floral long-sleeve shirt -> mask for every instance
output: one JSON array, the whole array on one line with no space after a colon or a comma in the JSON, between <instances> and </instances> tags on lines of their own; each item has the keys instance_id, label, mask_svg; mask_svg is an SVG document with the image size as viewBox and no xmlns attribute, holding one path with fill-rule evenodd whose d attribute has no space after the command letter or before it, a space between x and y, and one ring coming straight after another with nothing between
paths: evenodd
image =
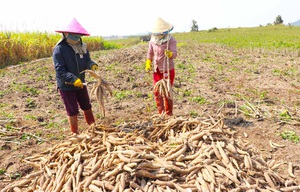
<instances>
[{"instance_id":1,"label":"floral long-sleeve shirt","mask_svg":"<svg viewBox=\"0 0 300 192\"><path fill-rule=\"evenodd\" d=\"M153 68L154 72L156 72L158 67L160 72L166 72L168 69L171 70L174 68L174 60L177 56L177 42L173 36L171 36L170 40L161 44L161 45L156 44L154 41L150 41L149 44L147 55L147 59L149 59L151 60L153 64ZM167 59L167 58L164 53L166 49L170 50L173 54L171 58ZM169 60L169 68L167 65L167 60Z\"/></svg>"}]
</instances>

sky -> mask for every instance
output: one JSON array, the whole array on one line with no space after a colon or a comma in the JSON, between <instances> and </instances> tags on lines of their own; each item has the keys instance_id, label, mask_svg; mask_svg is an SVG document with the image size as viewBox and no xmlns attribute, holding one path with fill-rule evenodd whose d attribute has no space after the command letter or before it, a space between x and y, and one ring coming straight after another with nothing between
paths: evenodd
<instances>
[{"instance_id":1,"label":"sky","mask_svg":"<svg viewBox=\"0 0 300 192\"><path fill-rule=\"evenodd\" d=\"M170 23L174 26L173 32L188 32L191 30L192 20L196 21L200 30L207 30L215 27L220 28L253 27L273 23L279 14L285 24L292 23L300 19L300 0L97 0L18 0L6 0L1 2L0 21L0 32L11 31L22 32L35 31L54 33L65 26L74 18L89 32L91 36L119 36L147 34L152 30L154 21L159 17Z\"/></svg>"}]
</instances>

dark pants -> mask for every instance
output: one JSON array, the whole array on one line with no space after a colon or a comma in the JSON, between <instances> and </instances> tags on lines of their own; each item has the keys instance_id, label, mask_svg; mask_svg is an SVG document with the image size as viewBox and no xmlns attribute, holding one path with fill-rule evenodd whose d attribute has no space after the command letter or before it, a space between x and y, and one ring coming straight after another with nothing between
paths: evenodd
<instances>
[{"instance_id":1,"label":"dark pants","mask_svg":"<svg viewBox=\"0 0 300 192\"><path fill-rule=\"evenodd\" d=\"M78 115L79 111L79 109L78 104L83 111L84 111L92 108L91 104L87 89L87 88L85 85L84 88L79 90L69 91L63 91L59 90L60 92L61 97L64 103L66 111L68 116L71 116Z\"/></svg>"},{"instance_id":2,"label":"dark pants","mask_svg":"<svg viewBox=\"0 0 300 192\"><path fill-rule=\"evenodd\" d=\"M158 92L154 92L155 99L157 108L158 108L158 112L161 114L164 110L165 111L167 115L173 115L173 101L170 99L168 99L163 96L159 95L159 93ZM164 79L164 73L161 73L157 68L157 72L153 73L153 80L154 85L159 81L163 79ZM172 87L174 82L175 76L175 70L173 69L169 71L169 77L166 77L170 79L170 83Z\"/></svg>"}]
</instances>

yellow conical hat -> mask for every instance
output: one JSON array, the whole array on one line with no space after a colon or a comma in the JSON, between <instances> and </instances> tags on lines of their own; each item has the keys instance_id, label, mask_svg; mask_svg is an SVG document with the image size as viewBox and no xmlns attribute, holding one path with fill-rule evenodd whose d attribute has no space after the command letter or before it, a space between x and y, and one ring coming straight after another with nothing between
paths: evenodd
<instances>
[{"instance_id":1,"label":"yellow conical hat","mask_svg":"<svg viewBox=\"0 0 300 192\"><path fill-rule=\"evenodd\" d=\"M161 18L157 18L157 19L154 24L152 31L152 34L162 34L170 32L173 28L173 25L172 25Z\"/></svg>"}]
</instances>

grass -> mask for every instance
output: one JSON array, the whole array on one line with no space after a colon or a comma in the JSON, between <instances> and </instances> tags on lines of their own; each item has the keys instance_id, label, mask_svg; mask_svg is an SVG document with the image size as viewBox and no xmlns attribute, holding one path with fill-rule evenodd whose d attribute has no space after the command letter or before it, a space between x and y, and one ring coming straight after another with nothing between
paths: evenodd
<instances>
[{"instance_id":1,"label":"grass","mask_svg":"<svg viewBox=\"0 0 300 192\"><path fill-rule=\"evenodd\" d=\"M230 28L218 29L211 32L206 30L197 32L182 33L174 34L175 38L185 42L194 41L198 43L212 43L230 47L239 48L252 48L277 49L284 49L299 50L300 46L300 38L299 40L300 27L296 26L289 26L277 25L275 26L258 27L248 28Z\"/></svg>"},{"instance_id":2,"label":"grass","mask_svg":"<svg viewBox=\"0 0 300 192\"><path fill-rule=\"evenodd\" d=\"M285 130L282 134L281 132L280 135L282 138L287 140L292 141L292 142L297 144L300 140L300 137L293 131L289 130Z\"/></svg>"},{"instance_id":3,"label":"grass","mask_svg":"<svg viewBox=\"0 0 300 192\"><path fill-rule=\"evenodd\" d=\"M280 115L280 119L285 120L291 120L291 116L288 110L285 110L281 112Z\"/></svg>"},{"instance_id":4,"label":"grass","mask_svg":"<svg viewBox=\"0 0 300 192\"><path fill-rule=\"evenodd\" d=\"M195 111L193 109L189 114L191 117L195 118L200 115Z\"/></svg>"},{"instance_id":5,"label":"grass","mask_svg":"<svg viewBox=\"0 0 300 192\"><path fill-rule=\"evenodd\" d=\"M209 102L204 98L200 96L196 96L198 97L192 97L191 99L192 101L197 103L201 105Z\"/></svg>"},{"instance_id":6,"label":"grass","mask_svg":"<svg viewBox=\"0 0 300 192\"><path fill-rule=\"evenodd\" d=\"M133 95L133 91L128 90L125 90L121 91L115 91L114 90L113 95L117 100L121 100L129 97Z\"/></svg>"},{"instance_id":7,"label":"grass","mask_svg":"<svg viewBox=\"0 0 300 192\"><path fill-rule=\"evenodd\" d=\"M184 90L183 95L183 97L187 97L191 95L192 94L192 90Z\"/></svg>"},{"instance_id":8,"label":"grass","mask_svg":"<svg viewBox=\"0 0 300 192\"><path fill-rule=\"evenodd\" d=\"M26 115L24 116L25 120L36 120L37 118L37 117L31 114Z\"/></svg>"}]
</instances>

